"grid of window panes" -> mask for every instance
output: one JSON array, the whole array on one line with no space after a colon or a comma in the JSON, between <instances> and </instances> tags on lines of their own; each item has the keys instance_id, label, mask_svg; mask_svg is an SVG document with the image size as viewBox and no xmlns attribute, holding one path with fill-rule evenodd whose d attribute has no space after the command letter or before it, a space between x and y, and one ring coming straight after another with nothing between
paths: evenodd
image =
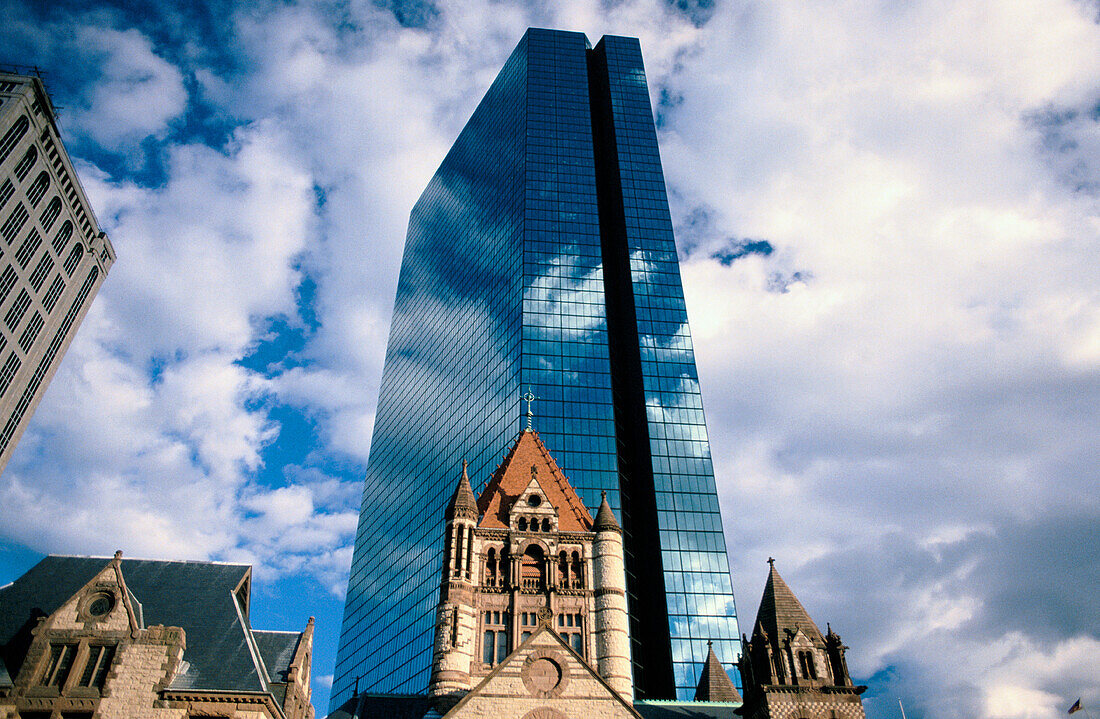
<instances>
[{"instance_id":1,"label":"grid of window panes","mask_svg":"<svg viewBox=\"0 0 1100 719\"><path fill-rule=\"evenodd\" d=\"M519 412L519 357L522 265L523 191L522 175L525 128L526 45L521 42L472 116L411 213L382 380L332 689L333 709L350 697L356 685L363 691L418 693L426 689L430 669L434 613L439 587L443 511L459 477L461 461L467 458L474 483L493 470L516 429Z\"/></svg>"},{"instance_id":2,"label":"grid of window panes","mask_svg":"<svg viewBox=\"0 0 1100 719\"><path fill-rule=\"evenodd\" d=\"M428 679L442 535L439 519L455 483L460 459L468 459L475 490L481 490L515 434L526 422L519 397L527 388L535 393L535 427L590 509L598 504L601 490L607 490L612 507L618 510L618 490L586 63L587 41L583 34L530 30L510 58L413 210L402 266L367 475L333 687L332 706L338 706L358 684L373 691L423 691Z\"/></svg>"},{"instance_id":3,"label":"grid of window panes","mask_svg":"<svg viewBox=\"0 0 1100 719\"><path fill-rule=\"evenodd\" d=\"M599 504L601 490L607 491L609 503L617 512L619 502L610 371L586 56L588 44L584 34L531 29L527 34L529 64L528 69L522 376L522 384L540 398L534 404L536 430L591 511Z\"/></svg>"},{"instance_id":4,"label":"grid of window panes","mask_svg":"<svg viewBox=\"0 0 1100 719\"><path fill-rule=\"evenodd\" d=\"M591 509L604 489L617 515L620 507L586 51L589 46L583 34L533 29L520 42L416 205L410 220L380 395L333 684L332 707L340 706L354 691L423 692L428 682L442 548L441 515L457 480L461 459L468 459L474 489L480 491L525 419L520 394L529 389L536 394L535 428ZM681 432L701 437L705 466L691 461L683 448L659 446L654 461L663 512L689 512L681 527L703 526L715 551L705 555L689 542L665 554L678 684L683 666L695 658L693 638L723 642L737 635L734 620L715 628L720 611L733 608L689 339L686 353L654 353L662 331L648 314L639 323L644 328L647 392L653 377L679 376L682 361L694 384L654 385L651 406L696 409L686 430L673 426L687 414L649 422L655 437L677 440ZM623 119L619 161L652 156L655 168L627 166L631 197L625 199L630 232L660 221L663 234L631 237L633 242L668 244L660 267L674 278L676 294L665 299L683 315L683 302L667 210L655 221L633 193L643 170L661 176L647 99L648 136L632 129L641 116ZM649 283L635 283L640 313L662 297ZM638 55L631 66L612 70L646 86ZM684 612L689 598L703 618L689 620ZM676 519L661 514L661 528L677 528Z\"/></svg>"},{"instance_id":5,"label":"grid of window panes","mask_svg":"<svg viewBox=\"0 0 1100 719\"><path fill-rule=\"evenodd\" d=\"M735 678L739 634L708 440L660 159L639 43L635 38L604 37L606 54L638 332L668 608L675 681L678 699L692 699L707 652L707 640L713 640L716 654Z\"/></svg>"},{"instance_id":6,"label":"grid of window panes","mask_svg":"<svg viewBox=\"0 0 1100 719\"><path fill-rule=\"evenodd\" d=\"M16 96L0 105L0 301L0 418L0 469L4 465L45 386L56 369L57 360L72 337L89 297L94 295L101 278L95 256L85 252L84 240L92 240L98 233L80 199L76 183L63 161L60 146L47 120L47 112L35 98L29 82L4 81L0 92ZM70 242L78 225L76 241Z\"/></svg>"}]
</instances>

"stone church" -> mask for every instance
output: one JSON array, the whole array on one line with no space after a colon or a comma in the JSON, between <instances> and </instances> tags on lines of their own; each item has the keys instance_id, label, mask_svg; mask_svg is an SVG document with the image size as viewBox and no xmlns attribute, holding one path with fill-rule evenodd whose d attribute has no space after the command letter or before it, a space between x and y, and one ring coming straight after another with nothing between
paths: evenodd
<instances>
[{"instance_id":1,"label":"stone church","mask_svg":"<svg viewBox=\"0 0 1100 719\"><path fill-rule=\"evenodd\" d=\"M522 431L479 499L474 496L465 467L445 514L445 556L429 692L436 710L450 719L491 715L500 719L555 719L562 716L639 717L633 708L621 530L604 497L594 520L535 432Z\"/></svg>"},{"instance_id":2,"label":"stone church","mask_svg":"<svg viewBox=\"0 0 1100 719\"><path fill-rule=\"evenodd\" d=\"M824 637L772 565L751 640L744 636L740 668L744 683L745 700L711 648L703 665L694 701L635 701L632 682L622 532L604 495L593 517L537 434L529 428L518 435L480 497L474 495L465 464L443 518L444 554L428 696L358 694L330 715L330 719L474 719L619 719L864 719L859 695L865 687L852 686L839 637L830 630Z\"/></svg>"}]
</instances>

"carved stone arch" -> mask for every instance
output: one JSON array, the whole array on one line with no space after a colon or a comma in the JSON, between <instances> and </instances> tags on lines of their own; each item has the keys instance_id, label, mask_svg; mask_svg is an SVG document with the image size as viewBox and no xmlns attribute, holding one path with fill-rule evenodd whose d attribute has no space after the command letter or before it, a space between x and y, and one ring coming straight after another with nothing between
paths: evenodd
<instances>
[{"instance_id":1,"label":"carved stone arch","mask_svg":"<svg viewBox=\"0 0 1100 719\"><path fill-rule=\"evenodd\" d=\"M568 719L564 714L550 707L540 707L532 710L525 714L522 719Z\"/></svg>"}]
</instances>

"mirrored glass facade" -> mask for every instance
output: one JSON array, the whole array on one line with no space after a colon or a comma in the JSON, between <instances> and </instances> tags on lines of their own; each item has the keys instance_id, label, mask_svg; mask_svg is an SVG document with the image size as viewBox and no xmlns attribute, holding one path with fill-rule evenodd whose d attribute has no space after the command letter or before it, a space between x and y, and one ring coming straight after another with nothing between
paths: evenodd
<instances>
[{"instance_id":1,"label":"mirrored glass facade","mask_svg":"<svg viewBox=\"0 0 1100 719\"><path fill-rule=\"evenodd\" d=\"M529 388L537 395L535 427L588 506L594 510L604 489L624 528L636 693L639 698L691 698L711 639L721 660L733 668L738 630L704 417L640 46L636 39L607 36L593 49L580 33L532 29L524 36L456 141L411 213L380 394L333 685L332 706L342 704L354 691L422 693L428 682L442 548L442 516L464 458L470 462L470 478L479 492L526 420L520 395Z\"/></svg>"}]
</instances>

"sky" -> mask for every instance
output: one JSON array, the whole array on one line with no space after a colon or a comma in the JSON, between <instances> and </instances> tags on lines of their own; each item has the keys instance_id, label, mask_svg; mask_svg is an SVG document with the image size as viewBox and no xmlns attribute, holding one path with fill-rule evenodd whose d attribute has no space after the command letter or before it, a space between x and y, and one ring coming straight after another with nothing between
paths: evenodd
<instances>
[{"instance_id":1,"label":"sky","mask_svg":"<svg viewBox=\"0 0 1100 719\"><path fill-rule=\"evenodd\" d=\"M814 618L841 633L870 717L1032 719L1062 716L1076 698L1100 716L1100 259L1100 4L1095 0L772 0L640 0L507 3L488 0L198 1L192 3L3 0L0 61L41 67L59 114L63 138L118 258L0 481L0 585L50 553L236 561L254 564L253 623L260 629L291 629L317 616L314 703L324 715L408 211L528 25L640 37L653 100L743 631L750 632L771 557Z\"/></svg>"}]
</instances>

